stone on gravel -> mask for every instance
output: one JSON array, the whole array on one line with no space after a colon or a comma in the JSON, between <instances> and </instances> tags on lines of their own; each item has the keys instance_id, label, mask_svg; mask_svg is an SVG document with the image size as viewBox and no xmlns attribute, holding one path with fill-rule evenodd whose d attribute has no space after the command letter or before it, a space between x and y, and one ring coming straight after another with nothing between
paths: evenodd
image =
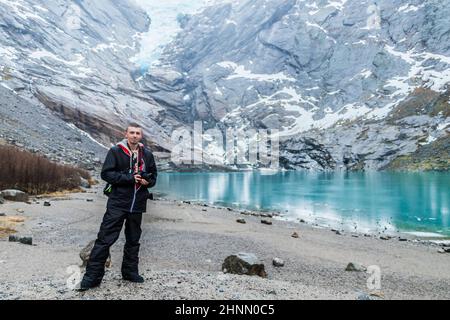
<instances>
[{"instance_id":1,"label":"stone on gravel","mask_svg":"<svg viewBox=\"0 0 450 320\"><path fill-rule=\"evenodd\" d=\"M290 236L294 238L299 238L299 236L297 232L295 232Z\"/></svg>"},{"instance_id":2,"label":"stone on gravel","mask_svg":"<svg viewBox=\"0 0 450 320\"><path fill-rule=\"evenodd\" d=\"M347 266L345 270L345 271L358 272L364 272L368 269L364 266L360 264L356 263L349 262Z\"/></svg>"},{"instance_id":3,"label":"stone on gravel","mask_svg":"<svg viewBox=\"0 0 450 320\"><path fill-rule=\"evenodd\" d=\"M47 206L51 206L51 203L48 201L44 201L44 204L42 205Z\"/></svg>"},{"instance_id":4,"label":"stone on gravel","mask_svg":"<svg viewBox=\"0 0 450 320\"><path fill-rule=\"evenodd\" d=\"M29 201L29 197L28 194L22 191L13 189L7 189L9 190L4 190L0 192L0 196L6 200L14 201L19 202L24 202Z\"/></svg>"},{"instance_id":5,"label":"stone on gravel","mask_svg":"<svg viewBox=\"0 0 450 320\"><path fill-rule=\"evenodd\" d=\"M268 220L264 219L260 221L262 222L260 223L268 225L272 225L272 222Z\"/></svg>"},{"instance_id":6,"label":"stone on gravel","mask_svg":"<svg viewBox=\"0 0 450 320\"><path fill-rule=\"evenodd\" d=\"M88 180L84 179L85 178L80 178L80 186L84 188L91 188L91 186Z\"/></svg>"},{"instance_id":7,"label":"stone on gravel","mask_svg":"<svg viewBox=\"0 0 450 320\"><path fill-rule=\"evenodd\" d=\"M257 258L253 253L244 253L242 252L235 255L231 255L227 257L224 261L222 265L222 271L225 273L229 273L241 275L256 275L264 278L268 276L265 270L264 264L260 263Z\"/></svg>"},{"instance_id":8,"label":"stone on gravel","mask_svg":"<svg viewBox=\"0 0 450 320\"><path fill-rule=\"evenodd\" d=\"M247 223L246 222L245 219L237 219L236 222L243 224Z\"/></svg>"},{"instance_id":9,"label":"stone on gravel","mask_svg":"<svg viewBox=\"0 0 450 320\"><path fill-rule=\"evenodd\" d=\"M23 244L32 245L32 237L26 236L10 235L9 238L9 242L18 242Z\"/></svg>"},{"instance_id":10,"label":"stone on gravel","mask_svg":"<svg viewBox=\"0 0 450 320\"><path fill-rule=\"evenodd\" d=\"M90 254L94 246L95 242L95 240L93 240L89 242L87 246L83 248L80 252L80 257L82 261L83 262L81 267L86 267L88 261L90 256ZM111 256L110 253L105 264L105 267L110 268L112 264Z\"/></svg>"},{"instance_id":11,"label":"stone on gravel","mask_svg":"<svg viewBox=\"0 0 450 320\"><path fill-rule=\"evenodd\" d=\"M283 267L285 264L284 260L275 257L274 259L273 257L273 262L272 260L274 266L277 267Z\"/></svg>"}]
</instances>

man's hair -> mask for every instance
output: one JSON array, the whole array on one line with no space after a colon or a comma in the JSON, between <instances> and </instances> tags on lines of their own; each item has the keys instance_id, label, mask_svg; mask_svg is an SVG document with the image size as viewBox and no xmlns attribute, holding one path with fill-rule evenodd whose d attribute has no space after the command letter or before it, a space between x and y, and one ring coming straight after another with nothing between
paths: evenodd
<instances>
[{"instance_id":1,"label":"man's hair","mask_svg":"<svg viewBox=\"0 0 450 320\"><path fill-rule=\"evenodd\" d=\"M142 129L142 128L138 123L132 122L128 124L126 128L126 133L130 127L138 128Z\"/></svg>"}]
</instances>

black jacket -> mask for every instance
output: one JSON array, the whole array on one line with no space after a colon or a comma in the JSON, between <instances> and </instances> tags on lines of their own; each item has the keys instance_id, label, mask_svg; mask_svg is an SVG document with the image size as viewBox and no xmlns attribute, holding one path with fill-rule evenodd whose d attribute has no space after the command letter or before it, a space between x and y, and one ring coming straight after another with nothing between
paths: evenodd
<instances>
[{"instance_id":1,"label":"black jacket","mask_svg":"<svg viewBox=\"0 0 450 320\"><path fill-rule=\"evenodd\" d=\"M112 190L107 203L107 208L111 207L125 210L131 213L139 213L146 212L146 204L149 197L149 193L148 189L152 187L156 184L157 176L157 170L154 157L150 150L141 145L142 159L143 160L141 170L150 175L148 186L143 186L135 183L134 175L131 168L134 168L136 161L130 161L129 150L125 147L123 141L121 143L113 147L108 151L101 173L101 178L112 185Z\"/></svg>"}]
</instances>

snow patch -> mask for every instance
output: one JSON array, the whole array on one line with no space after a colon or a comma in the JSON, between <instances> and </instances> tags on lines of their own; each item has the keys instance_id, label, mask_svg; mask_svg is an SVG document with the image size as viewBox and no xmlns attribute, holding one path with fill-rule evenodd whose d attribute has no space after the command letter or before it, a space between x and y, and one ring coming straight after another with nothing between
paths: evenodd
<instances>
[{"instance_id":1,"label":"snow patch","mask_svg":"<svg viewBox=\"0 0 450 320\"><path fill-rule=\"evenodd\" d=\"M102 144L96 140L88 133L75 126L75 125L71 123L67 123L67 126L77 131L82 135L88 138L100 146L108 150L109 148Z\"/></svg>"},{"instance_id":2,"label":"snow patch","mask_svg":"<svg viewBox=\"0 0 450 320\"><path fill-rule=\"evenodd\" d=\"M276 81L285 81L294 82L297 80L293 78L286 75L282 72L281 72L274 74L255 74L248 70L246 70L244 66L240 65L239 65L235 68L234 69L234 73L226 78L226 80L230 80L238 78L242 78L259 81L269 81L267 82Z\"/></svg>"}]
</instances>

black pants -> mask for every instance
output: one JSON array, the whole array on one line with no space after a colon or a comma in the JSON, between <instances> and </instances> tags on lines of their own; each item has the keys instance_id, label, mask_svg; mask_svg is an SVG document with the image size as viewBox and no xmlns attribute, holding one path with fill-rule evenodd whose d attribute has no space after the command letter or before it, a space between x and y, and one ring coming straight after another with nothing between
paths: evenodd
<instances>
[{"instance_id":1,"label":"black pants","mask_svg":"<svg viewBox=\"0 0 450 320\"><path fill-rule=\"evenodd\" d=\"M121 209L108 208L103 218L98 235L88 261L84 278L89 281L96 282L100 282L104 276L105 270L105 263L109 255L109 248L115 243L119 236L125 220L125 232L126 242L124 248L122 267L122 275L131 275L138 274L139 252L140 245L139 240L142 232L141 227L142 217L142 213L130 213Z\"/></svg>"}]
</instances>

